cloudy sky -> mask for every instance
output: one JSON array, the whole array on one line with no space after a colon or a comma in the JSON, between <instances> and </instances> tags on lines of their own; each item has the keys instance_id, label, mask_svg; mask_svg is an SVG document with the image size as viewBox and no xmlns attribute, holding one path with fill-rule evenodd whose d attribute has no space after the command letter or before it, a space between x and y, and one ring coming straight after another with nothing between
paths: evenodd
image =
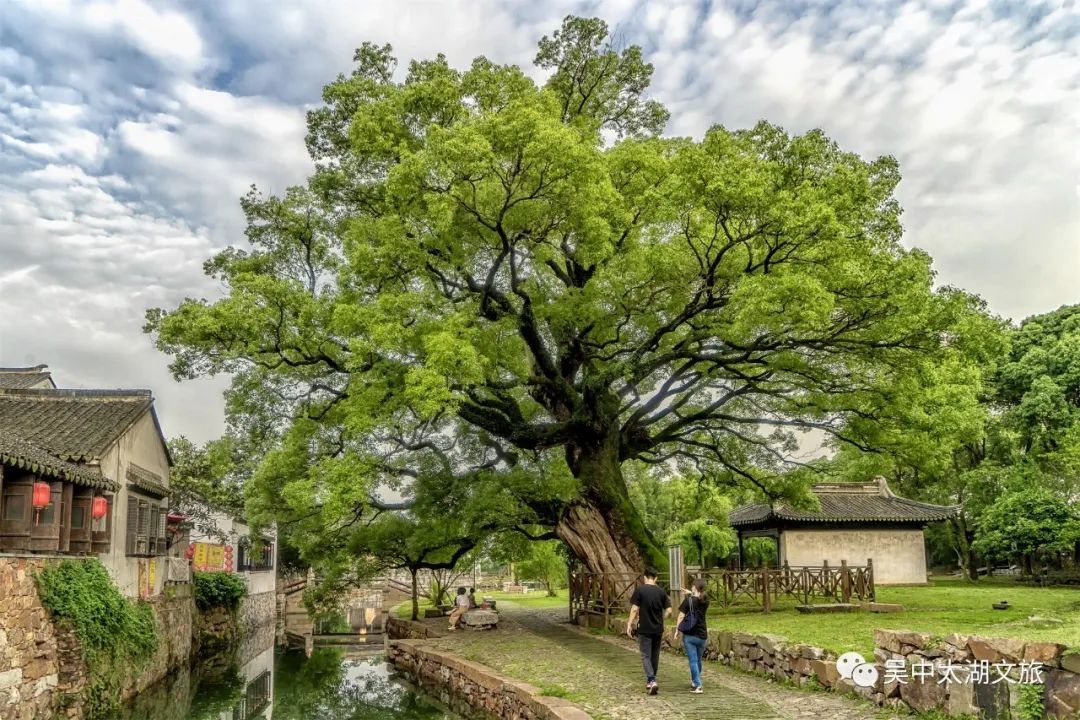
<instances>
[{"instance_id":1,"label":"cloudy sky","mask_svg":"<svg viewBox=\"0 0 1080 720\"><path fill-rule=\"evenodd\" d=\"M602 16L629 42L640 44L656 67L654 94L672 110L671 134L700 136L713 122L742 128L764 117L797 132L820 126L847 148L869 156L891 153L900 159L907 243L932 253L942 281L982 294L997 314L1016 319L1080 300L1080 5L1072 0L927 0L922 2L794 0L688 2L485 0L296 0L286 3L252 0L96 0L0 0L0 366L48 363L61 384L76 387L151 387L167 434L206 439L221 431L221 379L176 385L140 327L146 307L173 305L185 296L212 297L221 290L202 276L200 263L218 248L244 242L238 199L251 183L272 192L303 181L310 168L303 146L304 109L317 102L322 84L349 67L352 50L364 40L392 43L401 61L443 52L460 67L477 55L530 67L537 40L570 13Z\"/></svg>"}]
</instances>

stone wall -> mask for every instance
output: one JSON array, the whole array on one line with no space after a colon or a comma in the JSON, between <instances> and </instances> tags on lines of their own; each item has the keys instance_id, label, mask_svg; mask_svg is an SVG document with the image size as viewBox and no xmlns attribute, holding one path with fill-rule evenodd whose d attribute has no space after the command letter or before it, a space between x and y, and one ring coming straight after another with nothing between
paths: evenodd
<instances>
[{"instance_id":1,"label":"stone wall","mask_svg":"<svg viewBox=\"0 0 1080 720\"><path fill-rule=\"evenodd\" d=\"M266 592L248 595L242 598L238 611L239 628L242 636L258 634L262 631L263 626L275 623L277 612L276 593L273 589Z\"/></svg>"},{"instance_id":2,"label":"stone wall","mask_svg":"<svg viewBox=\"0 0 1080 720\"><path fill-rule=\"evenodd\" d=\"M388 643L387 658L391 664L425 691L455 710L481 719L512 718L519 720L590 720L590 716L564 699L541 696L539 688L500 675L482 665L466 661L450 654L423 647L422 642L411 640L395 640Z\"/></svg>"},{"instance_id":3,"label":"stone wall","mask_svg":"<svg viewBox=\"0 0 1080 720\"><path fill-rule=\"evenodd\" d=\"M948 715L969 715L1004 720L1021 718L1017 710L1021 691L1021 664L1041 663L1042 692L1048 718L1073 718L1080 712L1080 654L1070 653L1064 645L1048 642L1031 642L1008 638L991 638L953 634L937 641L927 633L876 630L874 657L864 659L876 669L877 679L870 687L861 687L840 675L835 655L817 647L793 643L780 636L723 631L711 633L706 656L748 672L765 675L801 686L811 685L838 692L857 694L882 706L926 712L938 710ZM990 662L989 681L971 682L969 662ZM893 673L907 682L887 681L886 662L902 663L903 670ZM913 672L917 665L923 672Z\"/></svg>"},{"instance_id":4,"label":"stone wall","mask_svg":"<svg viewBox=\"0 0 1080 720\"><path fill-rule=\"evenodd\" d=\"M50 720L57 717L79 718L81 714L78 697L86 686L88 674L77 639L69 628L54 626L39 598L33 577L50 559L5 556L0 558L0 662L0 720ZM188 586L177 586L150 602L154 612L160 643L157 652L138 673L125 679L121 686L123 699L129 699L163 677L173 669L188 663L192 647L192 629L195 610Z\"/></svg>"},{"instance_id":5,"label":"stone wall","mask_svg":"<svg viewBox=\"0 0 1080 720\"><path fill-rule=\"evenodd\" d=\"M392 640L403 639L428 639L441 636L442 633L440 633L430 626L423 623L390 617L386 622L386 632L388 639Z\"/></svg>"},{"instance_id":6,"label":"stone wall","mask_svg":"<svg viewBox=\"0 0 1080 720\"><path fill-rule=\"evenodd\" d=\"M0 720L51 717L53 695L59 683L59 658L56 634L46 612L40 603L32 575L43 568L45 560L2 557L0 561L0 637Z\"/></svg>"}]
</instances>

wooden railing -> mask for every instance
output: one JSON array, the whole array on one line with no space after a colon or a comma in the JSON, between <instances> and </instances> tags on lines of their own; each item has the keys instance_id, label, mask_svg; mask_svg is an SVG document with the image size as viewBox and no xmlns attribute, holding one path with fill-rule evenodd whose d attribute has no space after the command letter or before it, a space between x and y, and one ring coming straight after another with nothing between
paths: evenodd
<instances>
[{"instance_id":1,"label":"wooden railing","mask_svg":"<svg viewBox=\"0 0 1080 720\"><path fill-rule=\"evenodd\" d=\"M644 581L640 575L609 573L592 573L577 569L571 569L569 576L570 621L576 623L581 612L603 617L604 627L609 627L612 616L624 614L629 610L630 599L635 588Z\"/></svg>"},{"instance_id":2,"label":"wooden railing","mask_svg":"<svg viewBox=\"0 0 1080 720\"><path fill-rule=\"evenodd\" d=\"M776 599L788 597L802 604L809 604L815 601L849 603L855 600L867 602L875 600L875 592L872 560L868 559L866 566L848 566L845 560L840 566L829 566L827 562L820 566L781 567L746 570L709 570L690 573L690 580L701 578L705 580L710 601L716 606L755 605L769 613Z\"/></svg>"},{"instance_id":3,"label":"wooden railing","mask_svg":"<svg viewBox=\"0 0 1080 720\"><path fill-rule=\"evenodd\" d=\"M875 591L872 560L868 559L866 566L848 566L846 561L837 566L824 565L740 570L721 569L690 572L681 587L688 587L697 577L705 580L710 601L714 607L755 606L768 613L778 599L791 598L801 604L820 602L850 603L854 601L869 602L875 600ZM571 622L578 622L582 613L603 618L603 627L611 627L612 618L627 613L634 589L644 580L639 576L610 573L591 573L581 569L571 569L569 576L569 610Z\"/></svg>"}]
</instances>

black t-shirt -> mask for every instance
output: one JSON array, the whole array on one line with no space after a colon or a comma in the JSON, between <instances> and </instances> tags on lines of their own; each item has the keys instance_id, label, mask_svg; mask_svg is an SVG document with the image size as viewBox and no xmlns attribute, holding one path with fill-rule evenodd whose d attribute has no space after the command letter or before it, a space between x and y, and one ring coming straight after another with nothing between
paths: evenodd
<instances>
[{"instance_id":1,"label":"black t-shirt","mask_svg":"<svg viewBox=\"0 0 1080 720\"><path fill-rule=\"evenodd\" d=\"M640 620L638 628L639 634L648 635L658 635L664 632L664 611L670 607L670 601L666 592L659 585L646 585L637 586L630 600L631 604L638 607Z\"/></svg>"},{"instance_id":2,"label":"black t-shirt","mask_svg":"<svg viewBox=\"0 0 1080 720\"><path fill-rule=\"evenodd\" d=\"M707 598L692 598L689 596L684 599L679 607L679 612L685 615L690 615L691 603L696 619L693 628L683 634L694 636L708 640L708 634L706 622L706 614L709 603Z\"/></svg>"}]
</instances>

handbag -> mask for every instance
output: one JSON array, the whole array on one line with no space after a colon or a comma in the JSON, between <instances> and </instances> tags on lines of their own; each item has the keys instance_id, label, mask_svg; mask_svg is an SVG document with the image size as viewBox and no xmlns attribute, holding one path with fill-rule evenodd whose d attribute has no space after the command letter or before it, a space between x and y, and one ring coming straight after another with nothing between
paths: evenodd
<instances>
[{"instance_id":1,"label":"handbag","mask_svg":"<svg viewBox=\"0 0 1080 720\"><path fill-rule=\"evenodd\" d=\"M688 598L689 608L682 621L677 626L677 631L684 634L691 632L695 628L698 623L698 619L697 612L694 608L692 597Z\"/></svg>"}]
</instances>

